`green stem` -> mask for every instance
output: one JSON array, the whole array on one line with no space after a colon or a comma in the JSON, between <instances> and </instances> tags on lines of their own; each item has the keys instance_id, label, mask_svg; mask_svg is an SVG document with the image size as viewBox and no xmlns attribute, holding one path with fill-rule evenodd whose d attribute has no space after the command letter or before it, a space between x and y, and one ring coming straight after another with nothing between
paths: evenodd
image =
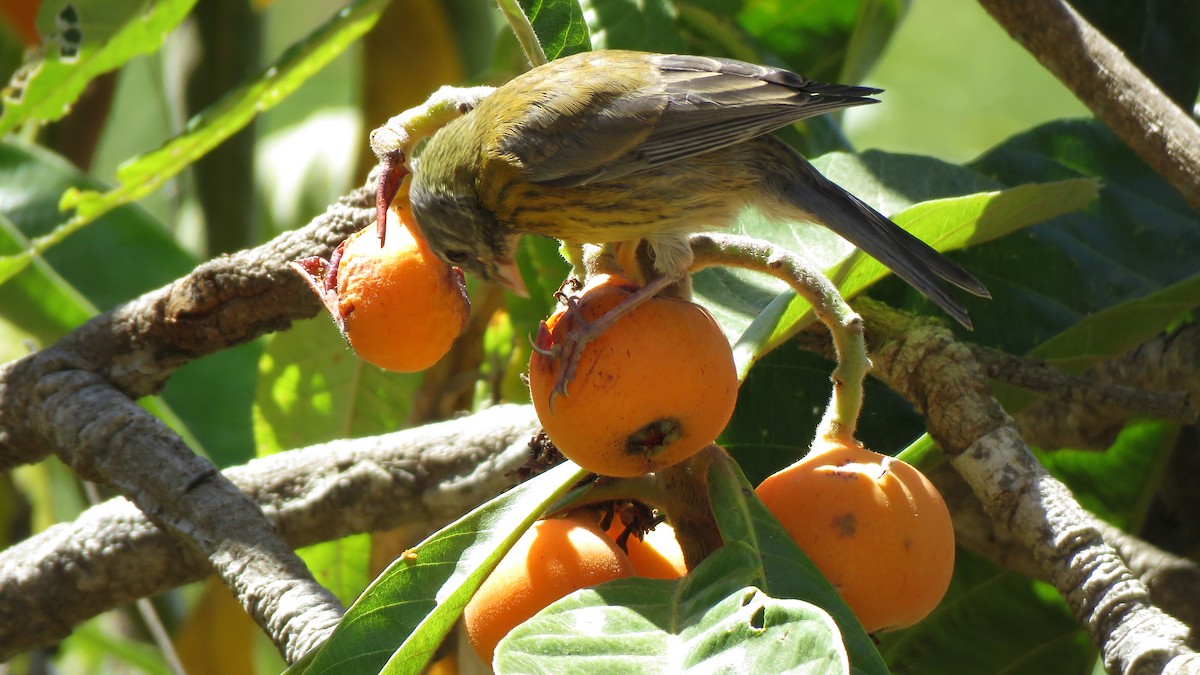
<instances>
[{"instance_id":1,"label":"green stem","mask_svg":"<svg viewBox=\"0 0 1200 675\"><path fill-rule=\"evenodd\" d=\"M924 473L928 473L947 459L940 446L926 433L918 438L896 455L896 459L900 460L916 468Z\"/></svg>"},{"instance_id":2,"label":"green stem","mask_svg":"<svg viewBox=\"0 0 1200 675\"><path fill-rule=\"evenodd\" d=\"M710 233L691 236L691 243L695 258L691 272L713 265L731 266L756 271L781 279L812 304L816 315L828 328L833 340L837 364L831 376L833 387L831 398L817 431L815 445L834 443L852 445L863 396L863 382L871 364L866 350L861 317L844 301L831 281L797 254L765 241L740 235Z\"/></svg>"},{"instance_id":3,"label":"green stem","mask_svg":"<svg viewBox=\"0 0 1200 675\"><path fill-rule=\"evenodd\" d=\"M508 22L531 65L535 67L546 64L549 60L545 53L527 16L523 11L516 0L497 0L498 6Z\"/></svg>"}]
</instances>

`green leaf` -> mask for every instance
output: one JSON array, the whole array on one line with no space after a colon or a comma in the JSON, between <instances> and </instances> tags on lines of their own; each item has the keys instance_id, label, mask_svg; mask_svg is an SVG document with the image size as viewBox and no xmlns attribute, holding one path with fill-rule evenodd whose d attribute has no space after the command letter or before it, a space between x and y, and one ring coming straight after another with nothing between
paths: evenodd
<instances>
[{"instance_id":1,"label":"green leaf","mask_svg":"<svg viewBox=\"0 0 1200 675\"><path fill-rule=\"evenodd\" d=\"M973 314L975 329L969 339L1017 354L1026 353L1061 334L1054 356L1062 358L1072 341L1093 358L1105 350L1117 349L1140 331L1154 332L1174 321L1169 308L1186 304L1197 269L1194 252L1200 249L1200 215L1101 124L1089 121L1053 122L1013 138L982 156L972 166L1006 184L1088 177L1102 181L1099 198L1087 211L1046 222L995 242L966 250L955 259L977 275L991 289L994 298ZM871 291L874 296L901 307L913 306L914 296L902 287L888 282ZM1082 333L1064 333L1076 325L1119 305L1127 305L1081 328ZM1118 333L1106 344L1101 343L1100 334L1107 329ZM1131 326L1123 322L1135 317L1144 323ZM1095 340L1092 346L1080 340Z\"/></svg>"},{"instance_id":2,"label":"green leaf","mask_svg":"<svg viewBox=\"0 0 1200 675\"><path fill-rule=\"evenodd\" d=\"M769 51L781 58L788 67L814 79L855 84L867 73L885 47L908 3L902 0L867 0L815 3L801 3L788 0L747 0L738 17L739 23Z\"/></svg>"},{"instance_id":3,"label":"green leaf","mask_svg":"<svg viewBox=\"0 0 1200 675\"><path fill-rule=\"evenodd\" d=\"M1178 424L1157 420L1137 419L1123 429L1110 447L1103 451L1062 449L1037 452L1038 458L1055 477L1063 481L1087 510L1111 524L1131 532L1138 532L1152 501L1158 493L1163 472L1179 437L1180 430Z\"/></svg>"},{"instance_id":4,"label":"green leaf","mask_svg":"<svg viewBox=\"0 0 1200 675\"><path fill-rule=\"evenodd\" d=\"M895 672L928 675L960 675L964 673L1008 673L1030 675L1050 673L1080 675L1094 672L1095 650L1087 636L1072 616L1069 608L1051 586L1000 567L963 549L959 549L951 586L937 609L927 618L909 629L879 634L879 649Z\"/></svg>"},{"instance_id":5,"label":"green leaf","mask_svg":"<svg viewBox=\"0 0 1200 675\"><path fill-rule=\"evenodd\" d=\"M362 533L297 549L298 553L319 583L330 590L344 603L352 602L367 586L370 581L368 574L370 568L372 544L370 533Z\"/></svg>"},{"instance_id":6,"label":"green leaf","mask_svg":"<svg viewBox=\"0 0 1200 675\"><path fill-rule=\"evenodd\" d=\"M196 260L180 248L160 224L140 207L125 206L102 218L100 227L93 228L71 243L45 254L45 261L101 311L180 277L195 266ZM0 143L0 209L20 231L22 241L0 243L0 262L13 276L0 276L0 282L9 281L34 261L29 240L51 231L58 220L57 202L64 190L77 187L96 188L101 184L81 173L63 158L43 148L12 139ZM48 305L39 312L58 311L63 307ZM65 329L75 326L59 324Z\"/></svg>"},{"instance_id":7,"label":"green leaf","mask_svg":"<svg viewBox=\"0 0 1200 675\"><path fill-rule=\"evenodd\" d=\"M551 60L591 49L591 40L588 26L584 19L581 3L577 0L519 0L520 6L533 28L547 58Z\"/></svg>"},{"instance_id":8,"label":"green leaf","mask_svg":"<svg viewBox=\"0 0 1200 675\"><path fill-rule=\"evenodd\" d=\"M1184 313L1200 305L1200 275L1196 275L1152 293L1105 309L1087 317L1030 351L1030 355L1067 372L1079 372L1098 362L1115 357L1152 338Z\"/></svg>"},{"instance_id":9,"label":"green leaf","mask_svg":"<svg viewBox=\"0 0 1200 675\"><path fill-rule=\"evenodd\" d=\"M60 157L44 149L14 141L0 142L0 254L10 263L20 255L29 263L13 274L0 294L0 317L29 334L40 346L49 345L101 311L165 284L187 273L196 264L149 214L135 205L124 206L100 218L100 226L86 231L43 256L33 253L13 254L31 248L28 238L46 230L55 219L57 198L67 187L98 185ZM169 380L160 397L144 398L141 404L180 432L196 451L205 453L222 467L243 463L250 458L249 395L253 390L254 354L258 347L253 343L215 354L186 365Z\"/></svg>"},{"instance_id":10,"label":"green leaf","mask_svg":"<svg viewBox=\"0 0 1200 675\"><path fill-rule=\"evenodd\" d=\"M625 0L579 0L592 38L592 49L627 49L671 53L686 51L686 45L675 24L675 8L669 0L646 0L642 2L632 3Z\"/></svg>"},{"instance_id":11,"label":"green leaf","mask_svg":"<svg viewBox=\"0 0 1200 675\"><path fill-rule=\"evenodd\" d=\"M1170 0L1152 0L1134 3L1109 2L1104 0L1077 0L1071 4L1094 26L1099 30L1144 73L1182 108L1191 109L1200 91L1200 4Z\"/></svg>"},{"instance_id":12,"label":"green leaf","mask_svg":"<svg viewBox=\"0 0 1200 675\"><path fill-rule=\"evenodd\" d=\"M323 314L312 319L295 322L290 330L272 335L259 362L258 384L253 409L256 452L258 456L340 438L368 436L393 431L405 426L412 395L420 384L420 375L390 372L367 363L353 353L328 316Z\"/></svg>"},{"instance_id":13,"label":"green leaf","mask_svg":"<svg viewBox=\"0 0 1200 675\"><path fill-rule=\"evenodd\" d=\"M1093 180L1081 179L1027 185L954 197L944 196L962 190L977 190L989 181L962 168L925 158L872 153L861 156L833 153L814 162L824 174L885 213L898 212L892 220L939 251L979 245L1030 225L1083 207L1095 198L1097 186ZM775 280L747 273L716 270L703 272L696 277L696 296L711 310L729 336L736 335L735 354L743 378L755 360L816 320L809 303ZM750 215L739 222L741 231L802 253L813 264L823 269L848 299L871 286L889 274L881 264L857 251L830 231L814 224L779 225ZM984 302L964 298L969 308L987 308ZM918 175L924 182L913 182Z\"/></svg>"},{"instance_id":14,"label":"green leaf","mask_svg":"<svg viewBox=\"0 0 1200 675\"><path fill-rule=\"evenodd\" d=\"M389 0L356 0L316 30L305 40L293 46L256 79L228 94L189 122L184 133L168 141L158 149L134 158L119 168L117 174L119 185L107 192L71 190L64 194L60 206L63 210L75 209L75 213L66 223L34 242L36 250L46 250L115 207L144 197L247 124L263 111L269 109L296 89L372 26Z\"/></svg>"},{"instance_id":15,"label":"green leaf","mask_svg":"<svg viewBox=\"0 0 1200 675\"><path fill-rule=\"evenodd\" d=\"M707 475L711 507L725 542L742 542L750 546L757 559L756 566L762 570L761 588L772 597L797 599L812 603L829 613L836 622L845 641L853 671L860 673L887 673L886 668L870 637L865 634L857 619L835 590L803 553L757 497L735 462L727 460L713 463Z\"/></svg>"},{"instance_id":16,"label":"green leaf","mask_svg":"<svg viewBox=\"0 0 1200 675\"><path fill-rule=\"evenodd\" d=\"M498 673L590 673L779 672L846 673L847 656L835 623L824 611L804 601L773 598L753 586L757 557L750 547L736 541L716 551L683 580L621 579L576 592L554 603L509 633L498 645L494 665Z\"/></svg>"},{"instance_id":17,"label":"green leaf","mask_svg":"<svg viewBox=\"0 0 1200 675\"><path fill-rule=\"evenodd\" d=\"M120 66L133 57L157 51L167 36L189 12L197 0L74 0L65 3L60 0L43 4L39 12L38 27L45 37L42 44L3 93L4 110L0 117L0 137L31 119L46 123L64 117L92 79Z\"/></svg>"},{"instance_id":18,"label":"green leaf","mask_svg":"<svg viewBox=\"0 0 1200 675\"><path fill-rule=\"evenodd\" d=\"M18 272L0 296L0 317L33 336L41 346L48 345L72 329L82 324L97 313L95 307L72 286L68 283L40 256L30 256L31 265ZM0 250L8 252L21 250L28 246L28 240L4 213L0 212Z\"/></svg>"},{"instance_id":19,"label":"green leaf","mask_svg":"<svg viewBox=\"0 0 1200 675\"><path fill-rule=\"evenodd\" d=\"M328 641L317 652L288 669L288 673L337 673L418 672L426 664L475 591L497 563L527 528L587 473L569 461L510 490L435 533L385 570L350 608Z\"/></svg>"},{"instance_id":20,"label":"green leaf","mask_svg":"<svg viewBox=\"0 0 1200 675\"><path fill-rule=\"evenodd\" d=\"M948 251L996 239L1020 229L1084 207L1096 198L1097 186L1093 180L1078 179L1053 183L1022 185L1007 190L925 202L895 215L892 220L939 251ZM797 296L790 298L777 319L770 315L754 321L739 341L738 351L744 354L748 349L752 350L752 358L775 347L815 320L810 303ZM826 273L835 280L844 297L851 298L890 274L885 266L860 252L854 252ZM769 325L772 332L762 336ZM974 306L980 306L981 302L970 302Z\"/></svg>"}]
</instances>

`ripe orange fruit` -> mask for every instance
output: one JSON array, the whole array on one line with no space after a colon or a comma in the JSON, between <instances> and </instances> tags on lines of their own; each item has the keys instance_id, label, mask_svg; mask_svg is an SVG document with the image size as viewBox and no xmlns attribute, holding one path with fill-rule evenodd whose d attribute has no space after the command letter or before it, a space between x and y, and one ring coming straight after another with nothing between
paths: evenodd
<instances>
[{"instance_id":1,"label":"ripe orange fruit","mask_svg":"<svg viewBox=\"0 0 1200 675\"><path fill-rule=\"evenodd\" d=\"M703 307L684 300L656 296L618 320L583 349L573 381L569 383L566 396L555 396L551 405L551 394L563 364L561 359L534 352L530 360L529 384L535 409L548 436L565 456L592 472L614 477L634 477L683 461L714 440L730 420L736 401L738 383L731 347L714 319ZM634 285L614 275L597 275L578 299L577 311L585 321L594 321L637 290ZM541 350L549 351L576 326L576 313L561 308L548 319L536 342Z\"/></svg>"},{"instance_id":2,"label":"ripe orange fruit","mask_svg":"<svg viewBox=\"0 0 1200 675\"><path fill-rule=\"evenodd\" d=\"M575 591L607 581L632 576L633 570L628 558L591 518L571 516L540 521L522 536L496 567L464 609L463 618L468 639L483 662L491 663L497 643L514 628L550 604Z\"/></svg>"},{"instance_id":3,"label":"ripe orange fruit","mask_svg":"<svg viewBox=\"0 0 1200 675\"><path fill-rule=\"evenodd\" d=\"M948 509L938 491L924 475L910 465L859 446L836 446L812 452L799 462L767 478L755 491L764 503L823 574L834 585L868 632L904 628L921 620L935 608L949 586L954 564L954 534Z\"/></svg>"},{"instance_id":4,"label":"ripe orange fruit","mask_svg":"<svg viewBox=\"0 0 1200 675\"><path fill-rule=\"evenodd\" d=\"M335 253L336 275L331 285L328 275L329 262L311 258L294 263L321 298L353 350L363 359L379 367L400 372L416 372L430 367L448 352L468 318L470 307L461 271L448 265L436 257L423 240L414 236L407 212L388 211L386 245L381 247L375 224L353 234L339 247L340 259Z\"/></svg>"},{"instance_id":5,"label":"ripe orange fruit","mask_svg":"<svg viewBox=\"0 0 1200 675\"><path fill-rule=\"evenodd\" d=\"M660 523L640 539L631 533L626 542L626 552L632 565L634 576L661 579L679 579L688 573L682 550L676 538L674 529L668 523ZM623 533L625 526L616 518L607 531L607 535L615 541Z\"/></svg>"}]
</instances>

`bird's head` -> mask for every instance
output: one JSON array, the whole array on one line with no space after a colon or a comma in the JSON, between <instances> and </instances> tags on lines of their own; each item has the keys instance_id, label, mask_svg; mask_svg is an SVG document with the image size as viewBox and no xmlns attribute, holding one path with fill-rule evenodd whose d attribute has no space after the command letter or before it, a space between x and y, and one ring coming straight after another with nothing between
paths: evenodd
<instances>
[{"instance_id":1,"label":"bird's head","mask_svg":"<svg viewBox=\"0 0 1200 675\"><path fill-rule=\"evenodd\" d=\"M455 190L444 183L439 185L429 184L421 180L419 168L414 175L410 191L411 208L422 234L435 254L444 261L478 277L497 283L523 297L529 295L515 260L516 249L521 234L500 223L481 205L473 190Z\"/></svg>"}]
</instances>

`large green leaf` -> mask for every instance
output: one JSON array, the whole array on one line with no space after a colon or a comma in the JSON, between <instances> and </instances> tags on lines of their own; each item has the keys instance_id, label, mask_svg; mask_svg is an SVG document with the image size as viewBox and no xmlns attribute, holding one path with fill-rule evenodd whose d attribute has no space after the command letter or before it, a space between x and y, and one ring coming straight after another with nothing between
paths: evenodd
<instances>
[{"instance_id":1,"label":"large green leaf","mask_svg":"<svg viewBox=\"0 0 1200 675\"><path fill-rule=\"evenodd\" d=\"M779 56L790 67L810 77L821 80L857 83L865 75L881 53L907 5L906 0L863 0L819 3L784 0L747 0L738 17L739 23L769 51Z\"/></svg>"},{"instance_id":2,"label":"large green leaf","mask_svg":"<svg viewBox=\"0 0 1200 675\"><path fill-rule=\"evenodd\" d=\"M761 570L760 587L772 597L804 600L821 608L834 618L845 642L853 672L864 673L886 673L887 669L869 637L836 591L803 553L755 494L753 489L736 464L731 461L713 462L707 474L710 502L723 539L727 542L741 542L749 545L756 559L756 567Z\"/></svg>"},{"instance_id":3,"label":"large green leaf","mask_svg":"<svg viewBox=\"0 0 1200 675\"><path fill-rule=\"evenodd\" d=\"M1162 310L1165 291L1170 306L1182 308L1196 287L1189 281L1197 274L1195 251L1200 250L1200 215L1100 124L1087 121L1053 122L1004 142L972 164L973 168L1006 184L1084 178L1101 180L1099 198L1086 212L1058 218L984 246L975 246L955 258L980 278L991 289L994 298L972 314L976 327L969 339L1016 353L1026 353L1058 335L1053 346L1058 359L1073 349L1090 359L1119 354L1147 334L1165 327L1174 318ZM903 307L919 306L918 299L901 285L887 282L872 290L872 295ZM1064 332L1087 320L1074 336ZM1133 316L1144 323L1128 325ZM1096 339L1108 332L1103 345ZM1099 314L1122 304L1122 309Z\"/></svg>"},{"instance_id":4,"label":"large green leaf","mask_svg":"<svg viewBox=\"0 0 1200 675\"><path fill-rule=\"evenodd\" d=\"M1101 0L1075 0L1071 3L1090 23L1100 30L1144 73L1183 109L1191 108L1200 92L1200 4L1173 0L1152 0L1130 3Z\"/></svg>"},{"instance_id":5,"label":"large green leaf","mask_svg":"<svg viewBox=\"0 0 1200 675\"><path fill-rule=\"evenodd\" d=\"M323 315L309 320L295 322L290 330L270 336L259 362L258 382L252 410L256 455L262 456L288 449L341 438L367 436L390 432L405 426L413 395L420 383L420 375L387 372L356 357L328 317ZM320 581L345 601L353 600L369 583L370 539L366 534L308 546L298 552Z\"/></svg>"},{"instance_id":6,"label":"large green leaf","mask_svg":"<svg viewBox=\"0 0 1200 675\"><path fill-rule=\"evenodd\" d=\"M927 618L911 628L879 635L879 649L894 672L934 675L986 674L990 673L1084 675L1092 672L1095 653L1086 633L1078 626L1069 609L1051 586L1012 572L1006 572L992 563L961 549L956 558L955 572L950 587L938 608Z\"/></svg>"},{"instance_id":7,"label":"large green leaf","mask_svg":"<svg viewBox=\"0 0 1200 675\"><path fill-rule=\"evenodd\" d=\"M181 249L154 218L137 206L125 206L100 219L99 224L68 244L46 253L45 260L71 285L78 289L101 311L182 276L192 269L197 261ZM76 188L99 189L101 184L81 173L63 158L45 149L12 139L0 144L0 209L19 229L22 237L33 240L52 230L59 220L57 202L65 190ZM18 245L9 242L0 252L5 258L29 252L28 242ZM16 290L6 287L0 297L7 297ZM45 311L55 311L49 305Z\"/></svg>"},{"instance_id":8,"label":"large green leaf","mask_svg":"<svg viewBox=\"0 0 1200 675\"><path fill-rule=\"evenodd\" d=\"M519 0L519 4L532 26L546 56L550 60L591 49L591 40L588 26L583 15L583 10L578 0Z\"/></svg>"},{"instance_id":9,"label":"large green leaf","mask_svg":"<svg viewBox=\"0 0 1200 675\"><path fill-rule=\"evenodd\" d=\"M346 674L387 672L408 673L421 671L458 617L466 603L500 559L530 525L586 474L570 461L516 487L437 532L405 554L384 571L347 611L345 617L321 648L292 667L288 673L333 673Z\"/></svg>"},{"instance_id":10,"label":"large green leaf","mask_svg":"<svg viewBox=\"0 0 1200 675\"><path fill-rule=\"evenodd\" d=\"M621 579L577 592L553 604L509 633L498 645L494 665L497 673L591 673L602 672L647 673L768 672L845 673L850 665L835 622L819 608L801 600L772 598L754 586L759 557L745 543L733 542L714 553L685 578L678 580Z\"/></svg>"},{"instance_id":11,"label":"large green leaf","mask_svg":"<svg viewBox=\"0 0 1200 675\"><path fill-rule=\"evenodd\" d=\"M256 454L261 456L284 450L340 438L368 436L394 431L405 426L412 395L420 383L420 375L389 372L367 363L353 353L328 316L322 315L308 320L295 322L290 330L272 336L259 362L258 386L253 408Z\"/></svg>"},{"instance_id":12,"label":"large green leaf","mask_svg":"<svg viewBox=\"0 0 1200 675\"><path fill-rule=\"evenodd\" d=\"M1068 485L1082 505L1092 513L1114 525L1133 532L1138 532L1151 502L1155 497L1162 473L1179 437L1179 426L1174 423L1156 420L1137 419L1124 428L1106 451L1061 449L1050 451L1038 451L1039 460L1058 478Z\"/></svg>"},{"instance_id":13,"label":"large green leaf","mask_svg":"<svg viewBox=\"0 0 1200 675\"><path fill-rule=\"evenodd\" d=\"M968 170L928 158L872 152L859 156L831 152L814 163L831 179L893 217L903 227L941 252L981 244L1027 226L1081 208L1094 199L1097 190L1094 181L1080 179L1019 186L1005 190L977 191L992 182ZM754 361L815 320L808 302L773 279L744 273L715 270L696 275L696 295L713 313L731 339L736 336L735 354L743 377ZM812 264L825 269L846 298L854 296L884 278L888 272L881 264L853 249L829 230L815 225L784 225L768 222L749 214L740 221L741 231L803 254ZM969 309L989 307L984 301L963 298ZM962 191L975 192L961 197Z\"/></svg>"},{"instance_id":14,"label":"large green leaf","mask_svg":"<svg viewBox=\"0 0 1200 675\"><path fill-rule=\"evenodd\" d=\"M1152 338L1183 314L1200 305L1200 275L1187 278L1157 291L1094 313L1031 350L1029 354L1062 370L1077 372L1100 361L1114 357Z\"/></svg>"},{"instance_id":15,"label":"large green leaf","mask_svg":"<svg viewBox=\"0 0 1200 675\"><path fill-rule=\"evenodd\" d=\"M643 2L633 3L623 0L580 0L592 39L592 47L598 49L627 49L671 53L685 51L685 44L675 24L675 10L670 0L647 0Z\"/></svg>"},{"instance_id":16,"label":"large green leaf","mask_svg":"<svg viewBox=\"0 0 1200 675\"><path fill-rule=\"evenodd\" d=\"M323 542L296 550L319 583L330 590L344 603L349 603L355 600L370 582L369 572L371 563L372 545L372 536L368 533L359 533L333 541Z\"/></svg>"},{"instance_id":17,"label":"large green leaf","mask_svg":"<svg viewBox=\"0 0 1200 675\"><path fill-rule=\"evenodd\" d=\"M0 317L32 336L40 346L48 345L96 314L186 274L196 261L181 249L154 219L136 205L126 205L103 216L97 225L42 256L29 254L30 265L21 270L0 289ZM164 418L221 467L245 462L252 456L248 407L251 400L257 344L248 344L192 362L175 374L159 398L144 399L143 404ZM29 238L45 232L55 221L57 200L66 188L99 186L60 157L41 148L14 140L0 143L0 255L21 254L30 250Z\"/></svg>"},{"instance_id":18,"label":"large green leaf","mask_svg":"<svg viewBox=\"0 0 1200 675\"><path fill-rule=\"evenodd\" d=\"M46 123L64 117L92 79L120 66L133 57L158 50L169 33L190 11L196 0L52 0L42 3L37 24L45 40L16 77L3 94L4 109L0 117L0 137L31 119Z\"/></svg>"}]
</instances>

